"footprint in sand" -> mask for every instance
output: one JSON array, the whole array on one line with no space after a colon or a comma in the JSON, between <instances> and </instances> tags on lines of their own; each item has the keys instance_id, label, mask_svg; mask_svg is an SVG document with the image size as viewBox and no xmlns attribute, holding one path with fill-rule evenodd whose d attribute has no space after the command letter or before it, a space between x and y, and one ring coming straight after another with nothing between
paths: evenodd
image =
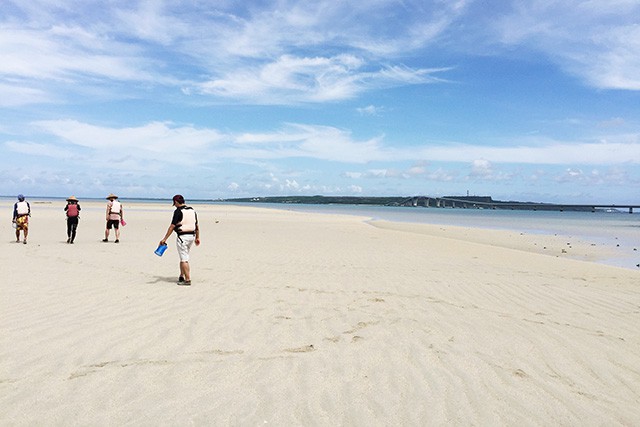
<instances>
[{"instance_id":1,"label":"footprint in sand","mask_svg":"<svg viewBox=\"0 0 640 427\"><path fill-rule=\"evenodd\" d=\"M517 369L513 371L513 374L518 377L523 378L529 377L528 376L524 371L520 369Z\"/></svg>"},{"instance_id":2,"label":"footprint in sand","mask_svg":"<svg viewBox=\"0 0 640 427\"><path fill-rule=\"evenodd\" d=\"M309 345L303 346L301 347L284 349L283 351L293 353L303 353L315 351L315 347L311 344Z\"/></svg>"},{"instance_id":3,"label":"footprint in sand","mask_svg":"<svg viewBox=\"0 0 640 427\"><path fill-rule=\"evenodd\" d=\"M245 352L242 350L228 350L215 349L211 350L206 350L198 353L205 354L212 354L224 356L233 355L237 355L242 354Z\"/></svg>"},{"instance_id":4,"label":"footprint in sand","mask_svg":"<svg viewBox=\"0 0 640 427\"><path fill-rule=\"evenodd\" d=\"M377 324L379 322L358 322L358 324L350 330L342 332L344 333L342 334L352 334L356 332L369 326Z\"/></svg>"}]
</instances>

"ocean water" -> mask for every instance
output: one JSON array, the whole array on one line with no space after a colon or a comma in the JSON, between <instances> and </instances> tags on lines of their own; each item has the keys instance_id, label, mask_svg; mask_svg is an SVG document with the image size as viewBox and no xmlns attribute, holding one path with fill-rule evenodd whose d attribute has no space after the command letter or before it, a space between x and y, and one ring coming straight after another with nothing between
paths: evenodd
<instances>
[{"instance_id":1,"label":"ocean water","mask_svg":"<svg viewBox=\"0 0 640 427\"><path fill-rule=\"evenodd\" d=\"M315 205L293 204L248 203L240 205L262 207L301 212L305 212L362 216L367 218L400 222L458 226L487 229L508 230L529 234L557 235L580 240L598 245L605 245L616 254L613 258L600 261L604 264L639 270L640 258L640 213L636 212L630 215L627 211L607 212L602 211L592 212L506 210L445 208L366 206L358 205Z\"/></svg>"}]
</instances>

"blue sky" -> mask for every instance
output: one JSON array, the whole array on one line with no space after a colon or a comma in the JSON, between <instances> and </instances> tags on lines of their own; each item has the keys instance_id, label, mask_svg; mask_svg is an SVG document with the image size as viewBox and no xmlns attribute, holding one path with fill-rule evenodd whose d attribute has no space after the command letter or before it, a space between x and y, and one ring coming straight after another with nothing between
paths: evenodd
<instances>
[{"instance_id":1,"label":"blue sky","mask_svg":"<svg viewBox=\"0 0 640 427\"><path fill-rule=\"evenodd\" d=\"M210 0L174 1L3 0L0 7L0 195L101 197L113 191L122 197L168 197L181 192L189 199L281 195L489 195L502 200L588 203L640 203L640 0L525 1L422 0L316 1Z\"/></svg>"}]
</instances>

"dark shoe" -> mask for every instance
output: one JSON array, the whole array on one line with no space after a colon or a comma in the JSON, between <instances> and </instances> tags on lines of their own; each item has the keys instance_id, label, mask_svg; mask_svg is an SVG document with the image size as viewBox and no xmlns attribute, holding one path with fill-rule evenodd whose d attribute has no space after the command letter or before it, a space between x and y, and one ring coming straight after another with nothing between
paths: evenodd
<instances>
[{"instance_id":1,"label":"dark shoe","mask_svg":"<svg viewBox=\"0 0 640 427\"><path fill-rule=\"evenodd\" d=\"M67 243L71 243L71 241L69 237L67 240Z\"/></svg>"},{"instance_id":2,"label":"dark shoe","mask_svg":"<svg viewBox=\"0 0 640 427\"><path fill-rule=\"evenodd\" d=\"M101 241L103 242L108 242L108 238L107 240L106 238Z\"/></svg>"},{"instance_id":3,"label":"dark shoe","mask_svg":"<svg viewBox=\"0 0 640 427\"><path fill-rule=\"evenodd\" d=\"M119 243L119 239L117 239L113 242L115 243Z\"/></svg>"},{"instance_id":4,"label":"dark shoe","mask_svg":"<svg viewBox=\"0 0 640 427\"><path fill-rule=\"evenodd\" d=\"M189 286L191 285L191 281L190 280L187 280L179 282L176 284L183 286Z\"/></svg>"},{"instance_id":5,"label":"dark shoe","mask_svg":"<svg viewBox=\"0 0 640 427\"><path fill-rule=\"evenodd\" d=\"M184 277L181 275L180 274L178 281L178 283L184 282Z\"/></svg>"}]
</instances>

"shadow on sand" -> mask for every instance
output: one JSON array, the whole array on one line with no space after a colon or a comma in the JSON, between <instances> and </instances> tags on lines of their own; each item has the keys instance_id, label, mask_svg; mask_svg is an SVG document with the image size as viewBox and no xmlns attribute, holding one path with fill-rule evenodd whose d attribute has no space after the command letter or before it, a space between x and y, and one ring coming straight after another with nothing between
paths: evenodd
<instances>
[{"instance_id":1,"label":"shadow on sand","mask_svg":"<svg viewBox=\"0 0 640 427\"><path fill-rule=\"evenodd\" d=\"M179 277L173 276L155 276L147 282L148 284L169 283L173 284L177 284L178 278Z\"/></svg>"}]
</instances>

